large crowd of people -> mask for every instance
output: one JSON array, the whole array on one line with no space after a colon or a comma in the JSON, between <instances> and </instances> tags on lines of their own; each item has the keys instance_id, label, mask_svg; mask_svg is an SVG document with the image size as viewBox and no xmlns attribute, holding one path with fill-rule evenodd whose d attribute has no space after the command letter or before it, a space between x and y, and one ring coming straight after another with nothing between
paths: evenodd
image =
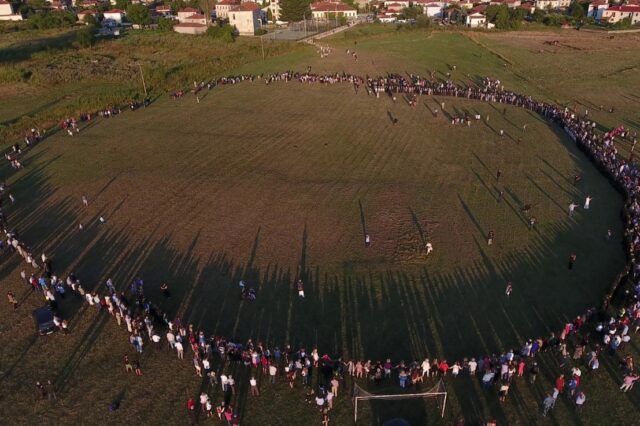
<instances>
[{"instance_id":1,"label":"large crowd of people","mask_svg":"<svg viewBox=\"0 0 640 426\"><path fill-rule=\"evenodd\" d=\"M534 111L562 127L579 146L625 195L625 231L629 260L628 277L635 286L625 294L617 312L610 316L608 302L601 308L591 308L550 335L526 340L518 347L490 354L477 355L450 361L434 355L410 362L389 358L382 360L349 359L333 356L318 348L297 348L248 339L240 342L220 335L211 336L165 311L145 296L143 280L137 277L125 291L118 291L110 278L99 289L85 290L76 274L69 272L64 277L54 270L48 257L42 253L39 261L3 219L7 247L23 258L32 272L22 271L23 280L55 307L57 299L71 293L113 318L116 324L126 330L134 352L140 354L150 348L174 351L177 358L192 361L195 375L209 381L213 389L221 388L222 401L214 406L207 392L187 402L187 411L195 423L198 414L198 398L201 412L209 418L215 415L231 424L239 424L239 414L234 408L235 380L229 373L232 365L242 365L251 370L249 385L253 396L260 395L257 377L261 378L261 385L285 380L291 388L305 386L307 402L318 407L326 422L337 395L345 395L345 377L376 383L395 381L400 389L418 385L433 377L477 377L485 389L496 389L501 402L507 400L511 383L526 378L533 383L540 372L539 353L553 352L558 360L558 374L553 387L540 403L542 413L547 416L560 396L570 399L579 412L587 401L587 396L581 387L582 374L599 369L602 356L615 356L619 361L621 390L626 393L639 378L632 356L618 357L618 353L640 329L640 173L632 158L624 158L616 147L617 141L626 140L635 146L638 136L621 127L603 133L589 116L565 107L544 102L505 89L500 81L486 78L479 85L459 86L449 80L443 81L430 77L390 75L378 77L362 77L341 73L325 75L312 74L309 69L306 73L286 72L255 76L251 75L232 76L194 84L193 94L222 85L261 81L268 85L283 82L328 84L349 83L356 92L363 86L368 95L378 99L381 94L395 100L398 95L408 96L409 106L415 106L415 96L428 95L449 96L510 105ZM137 355L133 362L125 356L125 370L142 376L142 369ZM62 127L71 134L79 132L75 119L67 119ZM29 147L40 138L40 133L32 129L27 135ZM13 163L24 151L16 147L6 158ZM56 314L56 326L68 333L68 323ZM303 283L297 279L292 290L304 297ZM243 299L249 299L250 290L241 281L240 286ZM170 298L168 284L162 284L162 294ZM9 302L17 306L15 295L8 293ZM170 96L176 99L184 95L179 90ZM6 185L1 185L0 194L8 194ZM317 379L312 387L314 372ZM438 105L445 110L444 102Z\"/></svg>"}]
</instances>

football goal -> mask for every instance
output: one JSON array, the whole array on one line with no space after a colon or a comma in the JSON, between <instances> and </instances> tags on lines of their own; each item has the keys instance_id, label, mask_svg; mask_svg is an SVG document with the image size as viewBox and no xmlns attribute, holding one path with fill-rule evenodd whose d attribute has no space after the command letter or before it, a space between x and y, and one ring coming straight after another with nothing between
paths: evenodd
<instances>
[{"instance_id":1,"label":"football goal","mask_svg":"<svg viewBox=\"0 0 640 426\"><path fill-rule=\"evenodd\" d=\"M438 383L432 387L429 391L420 393L400 394L373 394L365 390L356 384L354 384L353 398L354 406L354 422L357 422L358 412L358 404L360 401L375 400L396 400L422 398L433 398L436 402L440 410L441 417L444 417L445 408L447 399L447 392L443 381L441 378Z\"/></svg>"}]
</instances>

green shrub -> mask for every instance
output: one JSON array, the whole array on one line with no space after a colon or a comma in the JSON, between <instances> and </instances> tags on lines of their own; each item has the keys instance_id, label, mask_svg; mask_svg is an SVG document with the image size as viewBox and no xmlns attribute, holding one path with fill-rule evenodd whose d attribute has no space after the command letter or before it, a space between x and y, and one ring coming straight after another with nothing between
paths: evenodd
<instances>
[{"instance_id":1,"label":"green shrub","mask_svg":"<svg viewBox=\"0 0 640 426\"><path fill-rule=\"evenodd\" d=\"M225 42L230 43L235 40L235 28L228 25L222 26L212 26L208 28L206 34L212 38L219 39Z\"/></svg>"}]
</instances>

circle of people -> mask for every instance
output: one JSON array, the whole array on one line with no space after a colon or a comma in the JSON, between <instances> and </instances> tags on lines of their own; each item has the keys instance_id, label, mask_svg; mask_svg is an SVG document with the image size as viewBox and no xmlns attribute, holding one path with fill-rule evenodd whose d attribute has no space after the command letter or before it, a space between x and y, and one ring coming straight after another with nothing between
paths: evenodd
<instances>
[{"instance_id":1,"label":"circle of people","mask_svg":"<svg viewBox=\"0 0 640 426\"><path fill-rule=\"evenodd\" d=\"M199 398L201 410L208 418L215 414L230 424L239 424L239 414L231 404L235 389L235 378L223 372L227 362L244 365L253 369L249 383L252 395L260 395L256 373L261 371L271 384L284 377L292 389L298 381L303 385L310 386L313 369L318 369L318 386L306 393L306 400L320 409L324 425L329 423L328 413L347 375L357 379L369 378L374 384L396 377L398 385L403 388L421 383L426 378L438 376L480 376L483 388L497 388L501 402L506 400L513 378L526 376L533 384L540 370L536 357L539 353L550 351L558 354L561 369L571 361L583 360L587 370L595 371L599 368L601 355L606 349L613 356L630 341L630 331L640 331L640 263L636 257L640 252L640 171L631 158L626 159L616 150L616 140L630 140L635 148L638 136L621 127L602 133L593 120L566 107L550 104L504 89L499 80L484 78L481 86L460 87L449 80L437 80L434 73L427 79L412 74L408 78L395 74L378 77L361 77L344 73L321 75L311 73L309 68L306 73L286 72L255 76L251 75L231 76L194 84L193 94L222 85L263 80L267 84L282 82L329 84L349 83L357 93L363 85L368 95L377 98L383 93L395 101L398 94L406 95L410 106L415 106L418 95L449 96L510 105L535 112L562 127L575 142L626 196L625 215L625 234L630 261L628 273L634 284L633 291L626 293L617 315L607 316L606 309L613 290L606 298L602 309L591 308L566 325L557 333L524 342L518 350L511 349L499 354L463 358L454 362L436 358L394 363L388 357L385 361L357 360L331 357L314 349L271 346L250 339L244 344L218 335L207 337L204 331L170 317L144 296L144 281L139 278L133 281L129 294L117 290L111 278L105 281L106 292L85 290L73 271L63 278L54 273L50 259L42 253L40 264L15 230L10 230L1 211L4 197L0 197L0 219L4 225L7 248L22 257L33 269L34 273L20 272L24 282L37 291L55 308L57 299L65 296L70 290L100 311L112 316L118 325L126 327L131 345L137 354L142 353L148 342L159 349L166 347L182 360L188 347L196 376L207 378L212 386L220 386L224 396L222 402L214 408L209 395L204 391ZM575 365L568 374L559 374L553 387L541 403L542 413L547 415L560 395L565 394L580 411L587 399L580 387L582 369ZM25 150L43 139L45 132L32 128L25 137L26 149L15 143L5 157L16 170L22 167L19 158ZM621 390L627 392L639 378L632 357L627 355L620 362ZM141 361L124 356L125 370L142 376ZM69 118L60 126L71 135L79 131L77 120ZM55 312L54 324L65 333L69 332L69 324ZM191 417L196 416L196 399L189 398L186 409ZM0 194L15 202L6 184L1 184ZM255 299L255 293L250 293L241 281L242 298ZM294 287L300 297L304 299L304 284L299 279ZM219 376L212 367L212 361L217 358L223 368ZM19 303L14 293L8 292L8 300L16 309ZM171 297L168 285L161 284L164 297ZM92 114L81 114L80 121L92 120ZM175 100L185 93L181 90L170 95ZM597 338L593 341L587 324L595 331ZM109 115L99 112L98 116L109 118L113 115L109 107ZM572 202L569 211L571 216L577 206ZM589 195L584 203L587 210L591 199ZM83 196L83 205L88 206L88 199ZM458 122L471 122L467 116ZM118 409L116 402L109 409ZM512 289L509 282L507 296Z\"/></svg>"}]
</instances>

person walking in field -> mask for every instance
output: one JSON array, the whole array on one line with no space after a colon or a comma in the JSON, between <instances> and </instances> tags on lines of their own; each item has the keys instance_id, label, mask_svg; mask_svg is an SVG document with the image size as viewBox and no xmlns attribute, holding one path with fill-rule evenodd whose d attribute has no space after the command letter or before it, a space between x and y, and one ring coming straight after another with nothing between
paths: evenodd
<instances>
[{"instance_id":1,"label":"person walking in field","mask_svg":"<svg viewBox=\"0 0 640 426\"><path fill-rule=\"evenodd\" d=\"M365 234L365 247L370 247L371 243L371 239L369 234Z\"/></svg>"},{"instance_id":2,"label":"person walking in field","mask_svg":"<svg viewBox=\"0 0 640 426\"><path fill-rule=\"evenodd\" d=\"M569 257L568 268L570 270L572 270L576 260L577 260L577 255L573 254L572 253Z\"/></svg>"},{"instance_id":3,"label":"person walking in field","mask_svg":"<svg viewBox=\"0 0 640 426\"><path fill-rule=\"evenodd\" d=\"M573 202L569 204L569 216L572 217L573 217L575 210L578 206L578 205Z\"/></svg>"},{"instance_id":4,"label":"person walking in field","mask_svg":"<svg viewBox=\"0 0 640 426\"><path fill-rule=\"evenodd\" d=\"M426 254L429 255L433 250L433 248L432 243L428 242L425 247L426 249Z\"/></svg>"},{"instance_id":5,"label":"person walking in field","mask_svg":"<svg viewBox=\"0 0 640 426\"><path fill-rule=\"evenodd\" d=\"M489 246L492 245L494 238L495 238L495 234L493 230L490 230L487 236L487 243Z\"/></svg>"},{"instance_id":6,"label":"person walking in field","mask_svg":"<svg viewBox=\"0 0 640 426\"><path fill-rule=\"evenodd\" d=\"M302 280L298 280L297 282L297 286L298 296L301 298L305 298L304 288L304 284Z\"/></svg>"},{"instance_id":7,"label":"person walking in field","mask_svg":"<svg viewBox=\"0 0 640 426\"><path fill-rule=\"evenodd\" d=\"M506 294L508 298L512 292L513 289L512 282L508 282L505 290L505 294Z\"/></svg>"},{"instance_id":8,"label":"person walking in field","mask_svg":"<svg viewBox=\"0 0 640 426\"><path fill-rule=\"evenodd\" d=\"M86 196L84 194L82 197L82 202L84 207L88 207L88 200Z\"/></svg>"},{"instance_id":9,"label":"person walking in field","mask_svg":"<svg viewBox=\"0 0 640 426\"><path fill-rule=\"evenodd\" d=\"M623 392L626 392L632 388L635 382L639 379L640 379L640 376L632 374L629 374L624 377L623 383L620 388Z\"/></svg>"},{"instance_id":10,"label":"person walking in field","mask_svg":"<svg viewBox=\"0 0 640 426\"><path fill-rule=\"evenodd\" d=\"M8 302L12 305L14 310L16 310L18 306L18 301L14 294L15 293L9 292L7 294Z\"/></svg>"},{"instance_id":11,"label":"person walking in field","mask_svg":"<svg viewBox=\"0 0 640 426\"><path fill-rule=\"evenodd\" d=\"M587 210L590 208L590 202L591 202L593 198L589 195L585 198L584 209Z\"/></svg>"}]
</instances>

